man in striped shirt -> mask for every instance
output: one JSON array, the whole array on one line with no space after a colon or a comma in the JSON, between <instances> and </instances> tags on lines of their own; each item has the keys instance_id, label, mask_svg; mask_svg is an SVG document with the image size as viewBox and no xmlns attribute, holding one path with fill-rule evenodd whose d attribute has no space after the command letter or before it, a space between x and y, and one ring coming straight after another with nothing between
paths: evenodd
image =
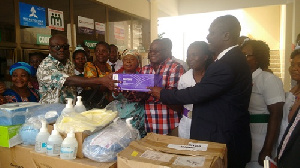
<instances>
[{"instance_id":1,"label":"man in striped shirt","mask_svg":"<svg viewBox=\"0 0 300 168\"><path fill-rule=\"evenodd\" d=\"M157 39L152 42L150 46L149 54L150 64L145 66L141 70L141 74L159 74L162 78L162 87L166 89L170 89L177 88L177 84L180 77L185 71L182 65L172 60L172 44L171 40L167 38ZM163 104L159 100L151 96L145 101L145 123L147 132L152 132L162 134L169 134L174 128L178 126L179 118L177 112L172 109L171 110L171 106Z\"/></svg>"}]
</instances>

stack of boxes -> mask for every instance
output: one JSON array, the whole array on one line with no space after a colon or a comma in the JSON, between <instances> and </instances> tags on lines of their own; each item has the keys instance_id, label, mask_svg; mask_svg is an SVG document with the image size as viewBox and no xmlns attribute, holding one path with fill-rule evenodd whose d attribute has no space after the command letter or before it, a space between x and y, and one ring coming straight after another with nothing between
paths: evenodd
<instances>
[{"instance_id":1,"label":"stack of boxes","mask_svg":"<svg viewBox=\"0 0 300 168\"><path fill-rule=\"evenodd\" d=\"M25 123L26 113L30 108L35 107L40 105L39 103L31 102L20 102L18 103L12 103L8 104L0 105L0 146L5 147L12 147L21 143L22 142L20 137L18 133L21 126Z\"/></svg>"}]
</instances>

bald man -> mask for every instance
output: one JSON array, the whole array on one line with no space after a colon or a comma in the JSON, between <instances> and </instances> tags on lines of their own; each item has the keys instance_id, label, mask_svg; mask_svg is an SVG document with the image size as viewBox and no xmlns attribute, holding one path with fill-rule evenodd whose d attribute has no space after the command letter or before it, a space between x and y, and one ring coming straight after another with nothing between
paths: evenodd
<instances>
[{"instance_id":1,"label":"bald man","mask_svg":"<svg viewBox=\"0 0 300 168\"><path fill-rule=\"evenodd\" d=\"M74 71L74 64L70 60L70 54L68 41L66 37L62 35L58 34L52 36L49 40L49 54L41 63L38 68L37 73L37 77L39 84L39 90L41 97L40 102L48 104L55 103L65 103L65 98L76 98L76 87L80 86L82 87L86 87L98 85L102 85L112 90L114 89L114 82L111 75L105 77L99 78L87 78L75 76Z\"/></svg>"}]
</instances>

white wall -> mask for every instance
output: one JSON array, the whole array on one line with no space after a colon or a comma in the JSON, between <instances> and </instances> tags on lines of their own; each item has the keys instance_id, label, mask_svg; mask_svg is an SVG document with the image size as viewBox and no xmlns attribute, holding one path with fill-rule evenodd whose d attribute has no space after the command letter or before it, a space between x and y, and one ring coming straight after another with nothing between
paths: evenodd
<instances>
[{"instance_id":1,"label":"white wall","mask_svg":"<svg viewBox=\"0 0 300 168\"><path fill-rule=\"evenodd\" d=\"M227 1L221 0L178 0L178 11L179 15L191 14L196 13L202 13L216 11L226 10L230 10L244 8L255 7L271 5L276 5L289 3L287 2L292 0L225 0Z\"/></svg>"},{"instance_id":2,"label":"white wall","mask_svg":"<svg viewBox=\"0 0 300 168\"><path fill-rule=\"evenodd\" d=\"M243 20L244 25L243 25L242 29L247 29L248 34L247 35L254 39L261 40L265 41L269 46L271 50L279 50L280 34L280 10L281 6L279 5L274 5L272 6L259 7L251 8L247 8L243 10L244 12L244 19L246 20Z\"/></svg>"},{"instance_id":3,"label":"white wall","mask_svg":"<svg viewBox=\"0 0 300 168\"><path fill-rule=\"evenodd\" d=\"M159 13L158 12L159 17L176 16L178 16L178 0L155 0L157 1ZM153 0L151 2L152 4Z\"/></svg>"}]
</instances>

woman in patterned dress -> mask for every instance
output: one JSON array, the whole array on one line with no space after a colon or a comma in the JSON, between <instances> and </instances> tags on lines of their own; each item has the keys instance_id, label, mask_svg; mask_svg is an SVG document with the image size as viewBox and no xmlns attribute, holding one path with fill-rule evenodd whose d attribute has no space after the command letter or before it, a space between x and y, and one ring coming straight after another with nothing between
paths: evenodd
<instances>
[{"instance_id":1,"label":"woman in patterned dress","mask_svg":"<svg viewBox=\"0 0 300 168\"><path fill-rule=\"evenodd\" d=\"M115 105L117 106L117 110L119 113L119 117L123 119L131 118L132 116L132 123L133 127L137 129L142 137L146 136L146 132L144 123L145 117L145 113L143 101L135 102L131 102L126 99L122 93L115 93L114 91L113 96L119 102ZM123 58L123 67L116 72L115 73L131 74L135 74L139 73L140 68L139 67L139 62L137 56L132 53L127 53Z\"/></svg>"},{"instance_id":2,"label":"woman in patterned dress","mask_svg":"<svg viewBox=\"0 0 300 168\"><path fill-rule=\"evenodd\" d=\"M95 49L95 53L96 59L93 63L91 62L87 62L84 67L84 77L90 78L93 77L103 77L111 73L112 71L110 66L107 62L110 52L110 48L108 43L102 41L98 43L97 42ZM110 102L114 99L112 98L111 94L111 91L108 90L108 88L101 86L98 88L97 95L103 97L103 101L101 106L104 107ZM95 89L97 88L92 88Z\"/></svg>"}]
</instances>

